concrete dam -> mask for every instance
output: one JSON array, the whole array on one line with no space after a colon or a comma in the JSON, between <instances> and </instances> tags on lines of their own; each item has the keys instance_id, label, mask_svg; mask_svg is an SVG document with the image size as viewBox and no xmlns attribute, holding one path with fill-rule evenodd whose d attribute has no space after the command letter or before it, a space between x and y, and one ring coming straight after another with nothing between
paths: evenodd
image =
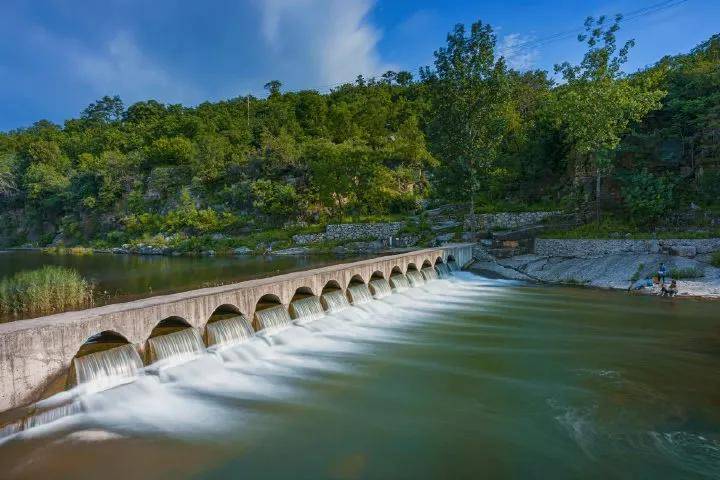
<instances>
[{"instance_id":1,"label":"concrete dam","mask_svg":"<svg viewBox=\"0 0 720 480\"><path fill-rule=\"evenodd\" d=\"M151 365L191 358L206 350L240 342L254 336L267 336L290 325L299 325L351 306L366 303L447 275L469 263L472 258L472 244L456 244L381 257L215 287L194 290L83 310L0 324L0 412L7 412L0 419L0 429L6 435L64 413L48 397L82 384L92 384L99 388L116 384L118 380L130 380L141 369Z\"/></svg>"}]
</instances>

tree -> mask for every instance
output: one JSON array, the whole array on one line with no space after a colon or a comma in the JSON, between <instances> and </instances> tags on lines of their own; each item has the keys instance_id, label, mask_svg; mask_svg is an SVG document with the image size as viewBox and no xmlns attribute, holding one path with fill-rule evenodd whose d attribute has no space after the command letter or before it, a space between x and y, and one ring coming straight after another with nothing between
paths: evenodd
<instances>
[{"instance_id":1,"label":"tree","mask_svg":"<svg viewBox=\"0 0 720 480\"><path fill-rule=\"evenodd\" d=\"M280 95L280 89L282 85L281 81L276 80L272 80L270 81L264 85L264 88L269 92L269 96L271 97L275 97Z\"/></svg>"},{"instance_id":2,"label":"tree","mask_svg":"<svg viewBox=\"0 0 720 480\"><path fill-rule=\"evenodd\" d=\"M626 78L621 69L627 58L629 51L634 45L634 40L629 40L618 52L616 42L616 36L622 16L618 15L610 26L606 26L604 15L596 20L589 16L585 22L586 33L578 36L578 40L587 43L588 49L580 65L572 65L567 62L555 66L555 72L561 74L566 83L557 88L552 107L552 117L556 125L562 129L566 141L572 148L576 156L576 178L580 167L584 164L594 170L596 178L595 194L596 204L596 218L599 224L601 176L610 170L614 161L614 153L631 122L638 122L650 111L660 107L660 101L666 93L650 85L633 82Z\"/></svg>"},{"instance_id":3,"label":"tree","mask_svg":"<svg viewBox=\"0 0 720 480\"><path fill-rule=\"evenodd\" d=\"M124 111L124 104L118 95L111 97L106 95L91 104L83 110L81 118L88 120L105 123L108 123L120 120L122 118Z\"/></svg>"},{"instance_id":4,"label":"tree","mask_svg":"<svg viewBox=\"0 0 720 480\"><path fill-rule=\"evenodd\" d=\"M509 92L504 59L495 57L496 38L491 27L479 21L471 25L470 34L466 35L465 27L459 23L447 38L447 46L435 52L434 72L428 66L421 71L421 78L430 85L433 109L429 129L432 149L442 165L440 173L444 186L452 196L470 200L472 214L474 210L474 204L481 182L486 179L496 160L506 131Z\"/></svg>"}]
</instances>

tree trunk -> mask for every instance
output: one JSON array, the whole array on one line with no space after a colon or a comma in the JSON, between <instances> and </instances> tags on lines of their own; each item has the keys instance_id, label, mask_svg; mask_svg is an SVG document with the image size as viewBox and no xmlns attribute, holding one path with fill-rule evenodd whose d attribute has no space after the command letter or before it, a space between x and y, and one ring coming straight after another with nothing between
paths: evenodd
<instances>
[{"instance_id":1,"label":"tree trunk","mask_svg":"<svg viewBox=\"0 0 720 480\"><path fill-rule=\"evenodd\" d=\"M596 169L596 190L595 194L596 198L596 221L598 228L600 224L600 200L601 178L600 169L598 166Z\"/></svg>"}]
</instances>

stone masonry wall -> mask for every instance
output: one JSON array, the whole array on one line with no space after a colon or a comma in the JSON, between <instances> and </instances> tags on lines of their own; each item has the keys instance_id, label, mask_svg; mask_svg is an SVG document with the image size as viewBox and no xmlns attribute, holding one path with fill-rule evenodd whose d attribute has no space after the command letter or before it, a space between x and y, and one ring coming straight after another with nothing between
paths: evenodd
<instances>
[{"instance_id":1,"label":"stone masonry wall","mask_svg":"<svg viewBox=\"0 0 720 480\"><path fill-rule=\"evenodd\" d=\"M696 254L704 254L720 250L720 238L713 238L709 239L674 239L652 240L609 239L605 240L589 239L535 239L535 254L542 256L555 257L596 257L610 254L631 253L646 254L667 251L679 255L692 257Z\"/></svg>"},{"instance_id":2,"label":"stone masonry wall","mask_svg":"<svg viewBox=\"0 0 720 480\"><path fill-rule=\"evenodd\" d=\"M537 224L546 218L561 214L557 211L542 211L538 212L520 212L516 213L508 212L489 214L481 214L468 216L465 221L466 228L473 230L502 230L525 227Z\"/></svg>"},{"instance_id":3,"label":"stone masonry wall","mask_svg":"<svg viewBox=\"0 0 720 480\"><path fill-rule=\"evenodd\" d=\"M350 240L373 239L382 239L394 236L403 228L405 222L392 222L390 223L345 224L333 224L327 225L325 233L303 234L293 236L293 240L295 244L302 245L324 241Z\"/></svg>"}]
</instances>

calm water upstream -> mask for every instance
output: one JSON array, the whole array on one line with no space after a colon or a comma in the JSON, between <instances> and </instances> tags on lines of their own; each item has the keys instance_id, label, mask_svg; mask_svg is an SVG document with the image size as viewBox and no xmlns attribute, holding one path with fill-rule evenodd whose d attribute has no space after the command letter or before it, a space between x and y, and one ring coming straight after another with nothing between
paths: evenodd
<instances>
[{"instance_id":1,"label":"calm water upstream","mask_svg":"<svg viewBox=\"0 0 720 480\"><path fill-rule=\"evenodd\" d=\"M245 280L351 261L356 257L339 257L332 255L292 256L251 256L182 257L99 254L79 256L75 255L52 255L37 251L0 251L0 279L23 270L32 270L47 265L55 265L73 268L95 285L95 304L99 305L138 298L236 282Z\"/></svg>"},{"instance_id":2,"label":"calm water upstream","mask_svg":"<svg viewBox=\"0 0 720 480\"><path fill-rule=\"evenodd\" d=\"M141 479L282 479L623 478L664 479L720 478L720 303L671 300L584 289L531 286L461 274L451 280L439 280L278 333L270 344L258 339L138 378L134 382L98 393L71 392L80 412L9 438L0 446L0 478Z\"/></svg>"}]
</instances>

